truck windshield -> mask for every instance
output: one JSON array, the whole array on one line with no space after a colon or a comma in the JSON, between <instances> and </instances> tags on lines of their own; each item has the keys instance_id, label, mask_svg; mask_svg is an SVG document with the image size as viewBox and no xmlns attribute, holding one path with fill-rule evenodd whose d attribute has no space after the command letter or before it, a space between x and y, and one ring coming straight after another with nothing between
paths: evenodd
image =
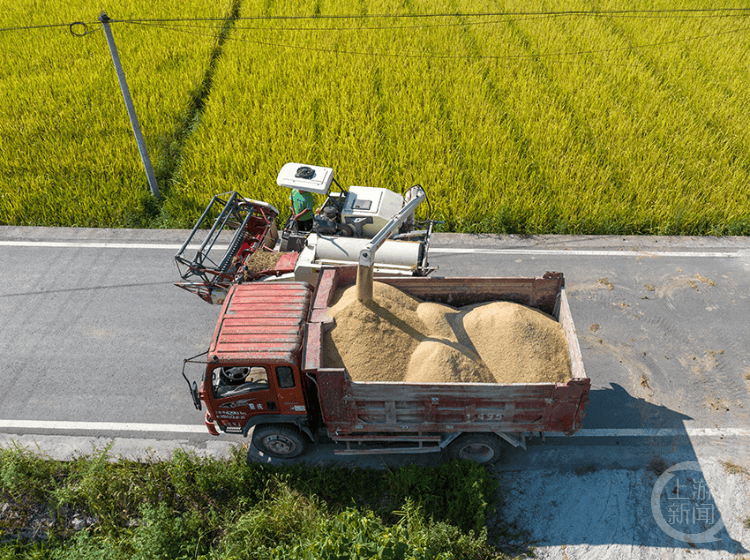
<instances>
[{"instance_id":1,"label":"truck windshield","mask_svg":"<svg viewBox=\"0 0 750 560\"><path fill-rule=\"evenodd\" d=\"M261 366L254 366L246 367L221 367L213 369L212 378L212 386L215 398L224 398L248 392L269 389L268 373L265 367Z\"/></svg>"}]
</instances>

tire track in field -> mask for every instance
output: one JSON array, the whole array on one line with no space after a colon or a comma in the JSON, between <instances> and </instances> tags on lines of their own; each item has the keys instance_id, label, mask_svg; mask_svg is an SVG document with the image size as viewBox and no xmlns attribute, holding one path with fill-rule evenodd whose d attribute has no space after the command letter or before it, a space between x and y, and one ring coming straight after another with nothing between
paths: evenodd
<instances>
[{"instance_id":1,"label":"tire track in field","mask_svg":"<svg viewBox=\"0 0 750 560\"><path fill-rule=\"evenodd\" d=\"M496 107L499 115L499 124L507 128L519 161L525 162L524 175L527 182L532 185L552 185L551 178L539 165L534 157L533 142L525 133L522 125L514 116L511 105L506 101L508 97L507 92L500 86L495 81L488 65L477 62L474 66L480 77L486 96L490 103ZM462 39L467 52L474 61L480 61L483 55L480 43L476 37L473 27L467 23L464 17L457 18L463 25ZM452 2L450 7L457 12L461 12L456 3ZM527 221L531 216L518 216L519 221ZM518 228L523 230L525 226L519 223Z\"/></svg>"},{"instance_id":2,"label":"tire track in field","mask_svg":"<svg viewBox=\"0 0 750 560\"><path fill-rule=\"evenodd\" d=\"M679 106L681 110L694 123L700 128L705 128L715 140L717 145L731 146L730 150L735 160L746 174L750 174L750 158L745 147L735 142L737 135L727 131L727 124L716 119L711 116L711 107L697 101L695 96L678 82L674 81L668 74L660 68L659 63L638 45L631 32L613 18L602 18L601 22L602 28L625 43L629 48L628 53L645 73L657 84L660 91L668 92L671 98L680 100ZM719 89L724 100L736 95L723 86L723 82L719 82ZM698 66L701 71L710 74L711 69L706 67L699 59L691 58L692 62ZM661 146L667 153L671 152L671 147L662 142Z\"/></svg>"},{"instance_id":3,"label":"tire track in field","mask_svg":"<svg viewBox=\"0 0 750 560\"><path fill-rule=\"evenodd\" d=\"M611 18L604 18L600 20L603 28L608 29L610 33L625 42L629 49L629 53L654 80L659 84L660 88L675 94L675 96L683 101L689 101L690 107L689 114L698 114L703 117L705 126L722 139L729 139L732 137L725 133L722 128L723 124L715 122L707 113L705 104L697 104L694 96L684 89L680 83L676 82L667 75L660 66L658 61L648 55L646 50L638 44L629 30ZM714 82L715 86L721 93L724 100L737 95L722 82ZM703 73L710 74L711 68L706 66L701 60L692 58L691 62Z\"/></svg>"},{"instance_id":4,"label":"tire track in field","mask_svg":"<svg viewBox=\"0 0 750 560\"><path fill-rule=\"evenodd\" d=\"M374 110L372 116L373 126L376 131L375 140L377 148L377 153L383 154L388 153L389 146L392 140L388 133L387 123L389 116L389 105L383 88L387 88L387 76L384 76L383 68L378 65L373 65L369 73L369 82L370 94ZM392 177L395 175L392 158L386 157L381 160L379 165L382 170L382 177Z\"/></svg>"},{"instance_id":5,"label":"tire track in field","mask_svg":"<svg viewBox=\"0 0 750 560\"><path fill-rule=\"evenodd\" d=\"M441 88L435 88L435 98L437 102L439 115L451 154L455 155L456 163L456 169L461 179L455 181L454 185L462 190L459 196L463 200L471 201L472 197L481 190L474 174L468 171L471 167L467 163L464 149L456 132L450 99ZM462 25L463 32L462 36L469 38L467 49L472 56L477 55L479 50L476 42L470 34L470 27L466 25L465 18L458 18ZM461 10L455 0L450 2L451 10L458 14Z\"/></svg>"},{"instance_id":6,"label":"tire track in field","mask_svg":"<svg viewBox=\"0 0 750 560\"><path fill-rule=\"evenodd\" d=\"M242 0L233 0L230 11L224 21L216 39L216 43L210 54L209 63L200 82L190 94L190 99L185 116L170 134L163 139L160 158L163 163L154 171L160 188L167 191L179 173L184 149L190 136L198 127L212 90L216 70L223 54L224 46L235 23L239 17Z\"/></svg>"},{"instance_id":7,"label":"tire track in field","mask_svg":"<svg viewBox=\"0 0 750 560\"><path fill-rule=\"evenodd\" d=\"M542 77L543 91L570 120L570 132L572 139L579 143L589 155L591 162L601 169L606 169L606 176L609 180L609 187L613 193L624 192L626 182L622 172L618 171L619 166L612 159L608 151L602 147L602 143L597 141L597 136L592 130L586 118L582 116L574 104L569 91L560 86L560 82L551 75L550 70L544 59L534 50L531 37L516 21L512 20L508 22L508 28L516 39L521 47L529 53L532 62L538 74ZM562 20L558 23L561 27L566 24Z\"/></svg>"},{"instance_id":8,"label":"tire track in field","mask_svg":"<svg viewBox=\"0 0 750 560\"><path fill-rule=\"evenodd\" d=\"M610 194L625 192L625 177L606 149L600 143L586 120L572 102L570 92L561 87L558 80L553 79L544 60L534 49L532 38L516 21L511 20L506 23L509 35L513 37L521 48L529 54L530 63L540 79L539 91L553 102L570 121L570 136L573 141L579 143L590 162L606 172L606 181L596 187L605 190ZM480 71L489 99L499 107L504 120L510 128L511 134L522 161L528 161L527 176L529 182L551 187L557 184L553 177L535 160L534 141L524 131L522 124L512 118L512 109L508 103L503 101L506 96L496 85L488 66L484 65ZM468 29L465 35L469 40L468 47L471 53L481 57L481 49L476 38L469 35ZM570 227L562 211L556 211L556 221L549 227ZM574 221L585 221L585 217L569 216ZM549 166L552 173L554 166ZM498 1L497 5L502 8Z\"/></svg>"}]
</instances>

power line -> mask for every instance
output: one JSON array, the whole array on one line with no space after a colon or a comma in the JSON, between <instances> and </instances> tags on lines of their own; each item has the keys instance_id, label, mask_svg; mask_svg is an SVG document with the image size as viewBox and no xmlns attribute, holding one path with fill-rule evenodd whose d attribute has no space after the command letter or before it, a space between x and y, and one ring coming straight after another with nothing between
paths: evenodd
<instances>
[{"instance_id":1,"label":"power line","mask_svg":"<svg viewBox=\"0 0 750 560\"><path fill-rule=\"evenodd\" d=\"M334 31L354 31L411 30L431 28L457 27L505 24L514 22L564 17L560 14L538 14L525 16L512 16L511 18L495 19L487 21L463 21L455 23L404 25L347 26L307 27L288 27L248 26L234 25L234 30L253 31L282 32L297 31L325 32ZM192 20L184 20L191 22L184 25L160 25L164 23L174 23L164 21L154 22L148 21L124 20L121 22L143 25L147 25L176 30L180 28L219 29L219 25L210 26L198 24ZM710 15L705 18L720 18L728 16L716 15ZM650 19L655 16L643 16ZM676 18L680 16L668 16ZM664 17L659 19L668 19Z\"/></svg>"},{"instance_id":2,"label":"power line","mask_svg":"<svg viewBox=\"0 0 750 560\"><path fill-rule=\"evenodd\" d=\"M33 25L12 27L4 28L0 28L0 32L27 31L32 30L53 28L64 27L69 27L73 24L69 23L59 23L55 24L47 24Z\"/></svg>"},{"instance_id":3,"label":"power line","mask_svg":"<svg viewBox=\"0 0 750 560\"><path fill-rule=\"evenodd\" d=\"M333 54L390 58L413 58L455 60L471 59L476 60L516 60L545 58L550 59L632 50L644 49L703 40L719 36L738 33L750 30L750 26L680 39L675 39L645 44L589 50L584 50L565 52L510 55L479 55L473 54L459 55L455 54L417 53L402 52L394 53L358 51L299 45L238 37L234 36L227 39L231 41L238 41L267 47ZM139 24L150 27L156 27L173 31L201 36L214 37L211 34L185 30L183 26L172 27L171 25L153 24Z\"/></svg>"},{"instance_id":4,"label":"power line","mask_svg":"<svg viewBox=\"0 0 750 560\"><path fill-rule=\"evenodd\" d=\"M401 25L360 25L356 26L302 27L286 27L248 26L234 25L234 30L253 31L283 32L292 31L309 31L318 32L339 31L402 30L412 30L430 28L456 27L482 25L491 25L538 19L545 19L550 16L539 16L515 17L508 19L499 19L495 20L452 23ZM213 26L194 24L162 26L156 23L132 21L126 23L133 23L143 25L149 25L173 29L184 28L219 29L220 25Z\"/></svg>"},{"instance_id":5,"label":"power line","mask_svg":"<svg viewBox=\"0 0 750 560\"><path fill-rule=\"evenodd\" d=\"M685 8L681 9L661 9L641 10L637 9L619 10L573 10L490 12L454 12L411 14L334 14L302 15L263 15L238 17L237 21L264 20L268 21L283 20L336 20L349 19L356 20L379 19L415 19L465 17L490 17L545 16L549 17L572 16L652 16L663 17L667 14L683 16L706 17L702 14L712 14L714 18L718 14L734 15L736 17L750 15L750 8ZM118 21L133 23L166 23L186 21L216 21L224 18L162 18L144 19L132 18Z\"/></svg>"},{"instance_id":6,"label":"power line","mask_svg":"<svg viewBox=\"0 0 750 560\"><path fill-rule=\"evenodd\" d=\"M322 31L416 29L440 27L500 24L529 19L556 18L568 16L631 16L636 14L640 17L686 17L726 17L727 11L734 17L745 17L750 14L750 8L706 8L701 9L633 10L576 11L465 13L349 15L310 16L293 15L281 16L254 16L238 18L233 21L250 20L276 21L292 19L319 20L341 19L410 18L462 18L502 16L506 19L418 25L338 27L250 27L234 26L236 30L259 31ZM465 59L480 60L510 60L563 58L628 50L636 50L703 40L718 36L748 31L750 27L743 27L703 35L639 45L552 53L536 53L512 55L490 55L438 53L382 52L372 52L311 46L229 36L228 40L245 42L261 46L340 55L394 58L461 60ZM110 20L110 23L126 23L215 38L215 33L206 33L189 29L220 30L220 25L204 25L208 22L226 23L226 18L158 18L154 19L134 19ZM67 26L72 34L80 37L97 31L99 27L91 29L90 25L98 25L99 21L91 23L79 22L7 28L0 31L15 31L63 27Z\"/></svg>"},{"instance_id":7,"label":"power line","mask_svg":"<svg viewBox=\"0 0 750 560\"><path fill-rule=\"evenodd\" d=\"M750 15L750 8L686 8L664 9L586 10L487 12L451 12L416 14L340 14L298 15L263 15L238 17L235 21L268 21L301 20L317 21L332 20L414 19L510 17L517 18L537 17L541 18L548 17L552 18L576 16L583 17L641 17L656 18L679 17L685 18L716 17L745 17ZM205 18L138 18L112 19L109 23L138 23L223 22L227 18L221 17L209 17ZM0 32L24 31L49 28L68 27L74 24L95 25L99 22L80 22L32 25L0 28Z\"/></svg>"},{"instance_id":8,"label":"power line","mask_svg":"<svg viewBox=\"0 0 750 560\"><path fill-rule=\"evenodd\" d=\"M102 26L100 25L92 30L87 23L83 22L74 22L69 25L69 30L71 34L77 37L82 37L89 34L99 30Z\"/></svg>"}]
</instances>

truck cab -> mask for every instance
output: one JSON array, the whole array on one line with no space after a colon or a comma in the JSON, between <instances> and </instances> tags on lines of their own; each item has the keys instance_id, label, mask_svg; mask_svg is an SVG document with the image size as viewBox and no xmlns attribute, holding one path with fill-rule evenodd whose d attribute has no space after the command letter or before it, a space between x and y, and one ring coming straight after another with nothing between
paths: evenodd
<instances>
[{"instance_id":1,"label":"truck cab","mask_svg":"<svg viewBox=\"0 0 750 560\"><path fill-rule=\"evenodd\" d=\"M311 437L314 426L307 412L316 409L315 403L309 403L307 395L311 381L301 376L300 363L306 322L312 298L312 286L303 282L234 285L226 299L207 356L206 369L198 396L206 405L206 424L210 432L218 435L219 431L247 435L250 429L259 425L280 423L297 427L300 432Z\"/></svg>"}]
</instances>

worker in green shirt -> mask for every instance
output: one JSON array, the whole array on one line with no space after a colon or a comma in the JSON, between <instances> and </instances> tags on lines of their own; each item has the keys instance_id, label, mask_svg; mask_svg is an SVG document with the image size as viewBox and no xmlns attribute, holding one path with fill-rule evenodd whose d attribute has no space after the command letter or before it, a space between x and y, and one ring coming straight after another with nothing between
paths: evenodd
<instances>
[{"instance_id":1,"label":"worker in green shirt","mask_svg":"<svg viewBox=\"0 0 750 560\"><path fill-rule=\"evenodd\" d=\"M299 231L311 231L312 229L314 214L314 199L312 194L308 192L302 192L297 189L293 189L290 196L291 200L293 213L293 219L296 221Z\"/></svg>"}]
</instances>

